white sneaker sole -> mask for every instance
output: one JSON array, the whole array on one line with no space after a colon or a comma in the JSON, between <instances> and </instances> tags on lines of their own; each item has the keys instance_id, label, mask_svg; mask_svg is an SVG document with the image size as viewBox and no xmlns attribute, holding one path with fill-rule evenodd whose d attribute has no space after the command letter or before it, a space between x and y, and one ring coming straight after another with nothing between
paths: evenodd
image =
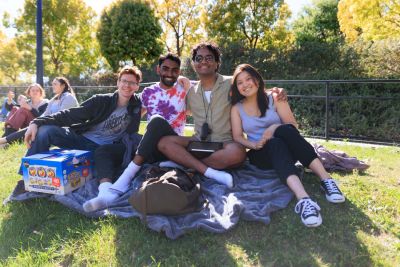
<instances>
[{"instance_id":1,"label":"white sneaker sole","mask_svg":"<svg viewBox=\"0 0 400 267\"><path fill-rule=\"evenodd\" d=\"M306 227L310 227L311 228L320 226L322 223L322 218L321 221L313 223L314 224L306 224L304 221L303 223Z\"/></svg>"},{"instance_id":2,"label":"white sneaker sole","mask_svg":"<svg viewBox=\"0 0 400 267\"><path fill-rule=\"evenodd\" d=\"M343 198L335 198L337 199L333 198L329 198L329 196L325 195L328 202L333 203L341 203L345 202L345 198L343 195Z\"/></svg>"}]
</instances>

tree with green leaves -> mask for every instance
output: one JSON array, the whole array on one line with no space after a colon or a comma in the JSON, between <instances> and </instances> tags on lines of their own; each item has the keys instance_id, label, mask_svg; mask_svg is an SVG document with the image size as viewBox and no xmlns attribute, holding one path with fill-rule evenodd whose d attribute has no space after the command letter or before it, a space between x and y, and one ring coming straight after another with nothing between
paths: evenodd
<instances>
[{"instance_id":1,"label":"tree with green leaves","mask_svg":"<svg viewBox=\"0 0 400 267\"><path fill-rule=\"evenodd\" d=\"M346 40L353 42L360 38L366 41L371 40L373 41L378 40L382 40L390 38L400 38L400 1L396 0L340 0L338 8L338 16L341 31L345 34Z\"/></svg>"},{"instance_id":2,"label":"tree with green leaves","mask_svg":"<svg viewBox=\"0 0 400 267\"><path fill-rule=\"evenodd\" d=\"M262 1L254 0L221 0L219 1L211 1L208 7L208 11L205 17L205 27L208 35L219 43L244 42L248 48L253 49L260 47L265 47L277 45L282 46L290 41L290 34L286 29L288 17L291 15L287 5L283 0L266 0Z\"/></svg>"},{"instance_id":3,"label":"tree with green leaves","mask_svg":"<svg viewBox=\"0 0 400 267\"><path fill-rule=\"evenodd\" d=\"M120 63L126 64L129 60L133 64L149 63L158 57L163 51L161 44L159 39L161 35L162 29L149 4L143 1L137 0L122 0L114 3L108 8L104 10L101 16L100 24L97 32L97 36L100 46L101 52L115 72L120 67Z\"/></svg>"},{"instance_id":4,"label":"tree with green leaves","mask_svg":"<svg viewBox=\"0 0 400 267\"><path fill-rule=\"evenodd\" d=\"M93 27L95 29L96 17L95 12L85 4L83 0L43 0L43 56L46 76L63 75L76 76L89 75L98 68L99 58L99 52L98 45L95 38L92 34ZM25 0L24 7L22 13L15 21L17 44L20 51L24 51L23 56L25 66L30 72L34 72L35 64L36 34L36 0Z\"/></svg>"},{"instance_id":5,"label":"tree with green leaves","mask_svg":"<svg viewBox=\"0 0 400 267\"><path fill-rule=\"evenodd\" d=\"M160 18L164 25L162 39L166 45L168 51L175 52L179 57L183 54L189 54L191 46L200 41L202 34L199 30L202 25L201 20L201 16L203 12L203 8L204 0L151 0L153 6L156 11L157 16Z\"/></svg>"},{"instance_id":6,"label":"tree with green leaves","mask_svg":"<svg viewBox=\"0 0 400 267\"><path fill-rule=\"evenodd\" d=\"M9 40L5 40L5 38L0 38L0 70L6 79L4 80L9 80L11 84L16 84L20 75L23 71L22 62L22 53L18 49L16 43L14 39Z\"/></svg>"},{"instance_id":7,"label":"tree with green leaves","mask_svg":"<svg viewBox=\"0 0 400 267\"><path fill-rule=\"evenodd\" d=\"M353 60L355 53L350 49L343 47L344 44L337 17L338 0L313 0L311 5L304 7L301 14L298 19L293 22L293 30L295 37L295 45L288 55L291 63L287 64L290 68L289 73L295 77L306 78L321 79L325 78L328 79L352 77L358 73L357 61Z\"/></svg>"},{"instance_id":8,"label":"tree with green leaves","mask_svg":"<svg viewBox=\"0 0 400 267\"><path fill-rule=\"evenodd\" d=\"M312 5L306 6L300 16L293 24L296 41L299 44L312 41L329 43L338 41L342 39L339 23L337 18L338 6L338 0L314 0Z\"/></svg>"}]
</instances>

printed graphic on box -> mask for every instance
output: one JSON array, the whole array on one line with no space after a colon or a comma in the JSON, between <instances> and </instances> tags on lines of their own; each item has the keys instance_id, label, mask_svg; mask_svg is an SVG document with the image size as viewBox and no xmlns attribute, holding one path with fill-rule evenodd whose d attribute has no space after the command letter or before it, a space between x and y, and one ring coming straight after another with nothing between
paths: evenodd
<instances>
[{"instance_id":1,"label":"printed graphic on box","mask_svg":"<svg viewBox=\"0 0 400 267\"><path fill-rule=\"evenodd\" d=\"M76 150L62 150L58 149L47 152L25 157L22 159L23 165L23 174L26 190L31 191L55 194L64 195L80 187L85 184L85 182L92 178L92 170L93 162L92 153L88 151Z\"/></svg>"}]
</instances>

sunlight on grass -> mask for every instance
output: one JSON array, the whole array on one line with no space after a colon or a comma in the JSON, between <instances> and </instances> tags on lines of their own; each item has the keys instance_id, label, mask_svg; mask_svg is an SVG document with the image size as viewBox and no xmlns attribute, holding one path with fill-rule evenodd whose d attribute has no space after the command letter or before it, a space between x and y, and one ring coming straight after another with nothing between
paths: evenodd
<instances>
[{"instance_id":1,"label":"sunlight on grass","mask_svg":"<svg viewBox=\"0 0 400 267\"><path fill-rule=\"evenodd\" d=\"M67 261L79 265L93 265L116 266L116 246L117 248L116 239L116 231L114 226L107 222L103 222L95 231L86 232L82 233L80 240L69 240L65 245L62 252L63 262Z\"/></svg>"},{"instance_id":2,"label":"sunlight on grass","mask_svg":"<svg viewBox=\"0 0 400 267\"><path fill-rule=\"evenodd\" d=\"M231 244L229 243L225 245L228 252L235 261L240 265L249 265L249 258L246 251L245 252L244 248L235 244ZM253 265L254 265L254 263L250 264Z\"/></svg>"},{"instance_id":3,"label":"sunlight on grass","mask_svg":"<svg viewBox=\"0 0 400 267\"><path fill-rule=\"evenodd\" d=\"M349 155L365 160L372 166L364 172L355 171L347 173L335 172L331 175L340 182L341 188L346 195L347 202L337 205L327 203L314 174L305 174L304 182L307 191L318 201L322 209L323 223L318 229L308 229L301 224L300 219L294 212L295 201L291 202L287 208L273 214L269 225L241 220L235 228L224 234L212 234L202 230L194 231L176 240L169 240L161 233L157 233L145 227L139 219L135 218L126 219L111 217L100 219L87 218L55 202L44 199L37 199L23 202L13 202L0 207L0 266L254 266L400 266L400 147L364 147L345 143L339 144L331 142L317 141L329 149L343 150ZM3 201L11 192L20 177L16 174L20 160L25 152L25 145L15 144L6 149L0 149L0 196ZM145 125L140 125L143 134Z\"/></svg>"}]
</instances>

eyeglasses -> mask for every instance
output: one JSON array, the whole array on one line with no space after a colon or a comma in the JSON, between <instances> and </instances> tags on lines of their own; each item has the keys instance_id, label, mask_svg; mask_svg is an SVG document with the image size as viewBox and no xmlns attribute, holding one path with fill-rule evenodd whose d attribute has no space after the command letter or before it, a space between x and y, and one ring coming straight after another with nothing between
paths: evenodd
<instances>
[{"instance_id":1,"label":"eyeglasses","mask_svg":"<svg viewBox=\"0 0 400 267\"><path fill-rule=\"evenodd\" d=\"M126 86L136 86L139 84L136 82L132 81L128 81L124 79L120 80L121 83Z\"/></svg>"},{"instance_id":2,"label":"eyeglasses","mask_svg":"<svg viewBox=\"0 0 400 267\"><path fill-rule=\"evenodd\" d=\"M203 62L204 59L206 63L209 63L214 61L214 56L210 55L204 56L204 57L201 55L197 55L194 59L194 60L196 63L200 63Z\"/></svg>"}]
</instances>

